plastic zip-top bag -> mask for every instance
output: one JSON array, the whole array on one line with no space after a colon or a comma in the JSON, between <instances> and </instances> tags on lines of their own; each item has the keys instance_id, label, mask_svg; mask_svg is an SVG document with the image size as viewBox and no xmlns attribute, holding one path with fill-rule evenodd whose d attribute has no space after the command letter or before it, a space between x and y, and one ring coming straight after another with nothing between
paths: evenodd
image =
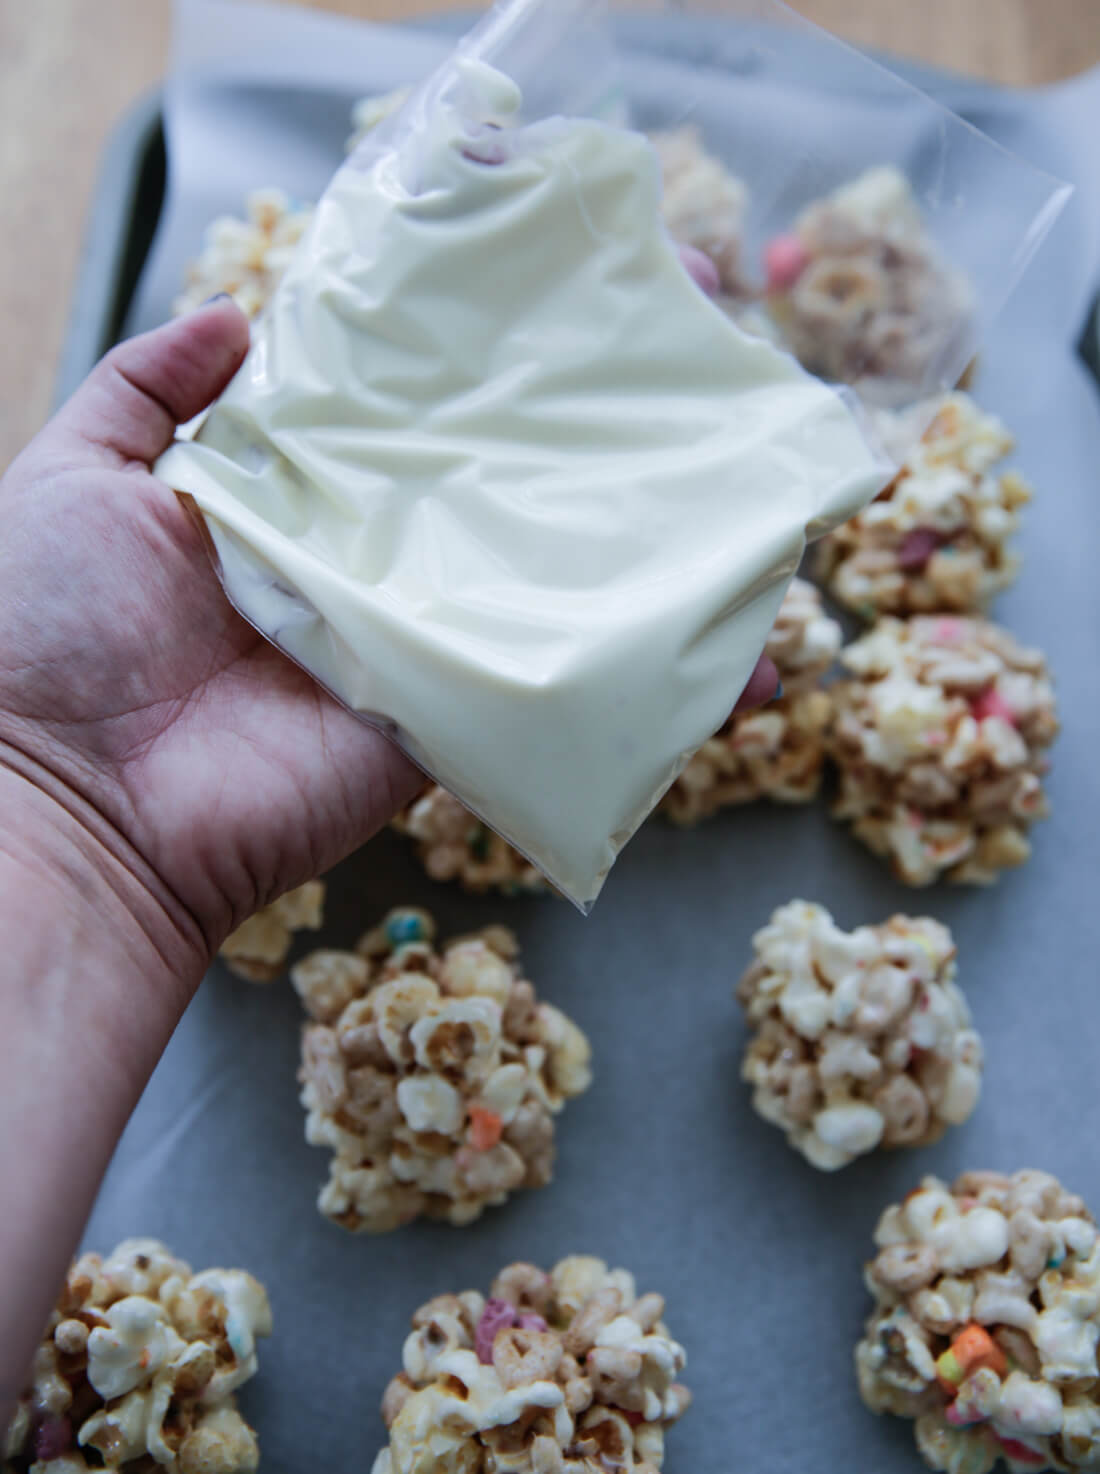
<instances>
[{"instance_id":1,"label":"plastic zip-top bag","mask_svg":"<svg viewBox=\"0 0 1100 1474\"><path fill-rule=\"evenodd\" d=\"M333 180L254 335L248 360L192 439L172 446L157 474L191 499L204 520L227 594L242 614L351 709L388 732L412 759L527 857L582 910L591 906L616 856L698 746L722 724L755 664L806 542L854 514L891 475L852 393L814 376L768 337L850 304L877 271L891 288L862 347L851 310L806 338L828 346L819 369L886 403L910 406L939 382L954 382L972 354L981 314L973 286L939 254L891 160L793 223L764 248L773 313L761 334L743 250L709 246L699 137L681 131L653 139L626 127L632 70L643 104L664 94L672 122L689 112L694 76L650 56L627 68L604 5L576 0L515 0L492 11L437 72L363 139ZM808 156L795 127L777 156L774 138L759 147L788 201ZM688 272L674 235L709 254L719 297L708 297ZM979 150L978 135L863 60L908 106L925 106ZM730 179L716 159L702 160L713 181ZM731 182L723 195L732 219L739 197ZM698 77L710 108L715 77ZM888 279L901 260L906 290ZM723 79L734 108L738 77Z\"/></svg>"}]
</instances>

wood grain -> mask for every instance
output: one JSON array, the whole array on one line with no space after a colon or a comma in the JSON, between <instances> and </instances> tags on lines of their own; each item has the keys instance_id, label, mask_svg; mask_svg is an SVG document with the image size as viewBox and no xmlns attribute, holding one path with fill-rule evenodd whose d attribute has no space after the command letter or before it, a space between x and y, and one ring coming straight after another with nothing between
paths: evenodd
<instances>
[{"instance_id":1,"label":"wood grain","mask_svg":"<svg viewBox=\"0 0 1100 1474\"><path fill-rule=\"evenodd\" d=\"M66 322L69 293L101 150L114 120L162 76L166 62L170 17L169 0L0 0L0 196L5 239L0 287L0 467L4 467L47 415L56 361ZM1051 82L1100 62L1100 0L796 0L797 10L860 45L882 48L1013 85ZM396 19L441 9L468 8L469 0L305 0L315 7L376 19Z\"/></svg>"}]
</instances>

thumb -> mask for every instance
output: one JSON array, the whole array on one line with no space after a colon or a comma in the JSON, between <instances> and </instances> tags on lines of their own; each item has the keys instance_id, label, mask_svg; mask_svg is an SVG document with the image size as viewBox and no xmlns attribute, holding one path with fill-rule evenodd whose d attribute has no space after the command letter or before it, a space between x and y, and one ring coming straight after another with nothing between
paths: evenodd
<instances>
[{"instance_id":1,"label":"thumb","mask_svg":"<svg viewBox=\"0 0 1100 1474\"><path fill-rule=\"evenodd\" d=\"M248 319L226 295L162 327L119 344L104 357L55 418L54 429L128 461L151 462L170 445L177 426L199 413L222 391L243 360L249 345Z\"/></svg>"}]
</instances>

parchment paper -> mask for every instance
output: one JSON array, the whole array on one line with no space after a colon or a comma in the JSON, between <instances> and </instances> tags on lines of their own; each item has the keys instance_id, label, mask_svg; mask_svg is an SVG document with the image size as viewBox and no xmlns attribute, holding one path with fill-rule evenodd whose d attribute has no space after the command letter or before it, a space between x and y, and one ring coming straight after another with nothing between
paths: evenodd
<instances>
[{"instance_id":1,"label":"parchment paper","mask_svg":"<svg viewBox=\"0 0 1100 1474\"><path fill-rule=\"evenodd\" d=\"M1012 95L946 79L939 94L1009 147L1076 184L1079 190L986 344L976 395L1018 434L1017 464L1038 490L1023 531L1024 573L995 612L1018 636L1047 650L1057 676L1064 728L1048 784L1054 816L1035 830L1033 860L990 891L903 888L816 806L732 810L691 833L652 820L623 854L589 920L555 900L472 899L426 880L405 842L387 832L332 874L326 928L297 946L348 945L391 904L416 902L436 912L444 935L502 918L519 932L528 976L587 1030L595 1049L596 1083L560 1117L557 1179L462 1230L421 1224L384 1238L353 1238L322 1220L314 1206L328 1154L306 1146L295 1078L300 1010L289 985L247 986L215 968L184 1019L121 1144L86 1233L86 1246L106 1249L128 1234L157 1234L196 1265L244 1265L270 1287L276 1328L241 1404L259 1431L267 1474L368 1469L384 1432L377 1408L415 1307L435 1292L486 1285L503 1262L594 1251L668 1296L668 1323L687 1348L695 1406L669 1437L665 1470L902 1474L920 1467L908 1424L867 1414L857 1399L851 1356L868 1303L859 1274L878 1212L930 1171L949 1176L966 1167L1045 1167L1100 1208L1098 801L1097 498L1100 487L1100 396L1072 351L1100 274L1100 73L1042 92ZM901 911L936 914L955 930L961 977L988 1051L983 1099L972 1121L930 1150L875 1155L831 1177L813 1171L753 1114L737 1073L745 1033L731 991L750 954L750 936L775 906L797 895L824 903L846 927ZM191 72L172 98L172 194L130 328L162 321L208 218L270 182L312 199L333 169L354 97L412 79L441 55L441 41L272 8L258 29L245 22L217 77ZM838 150L861 130L851 108L839 110Z\"/></svg>"}]
</instances>

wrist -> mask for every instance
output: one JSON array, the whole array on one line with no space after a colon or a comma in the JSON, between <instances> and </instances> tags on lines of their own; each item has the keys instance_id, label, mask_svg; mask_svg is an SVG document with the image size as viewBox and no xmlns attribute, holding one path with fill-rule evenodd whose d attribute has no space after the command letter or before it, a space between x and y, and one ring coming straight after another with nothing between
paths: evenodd
<instances>
[{"instance_id":1,"label":"wrist","mask_svg":"<svg viewBox=\"0 0 1100 1474\"><path fill-rule=\"evenodd\" d=\"M179 1015L213 958L203 927L111 820L47 766L0 738L0 823L6 836L0 860L6 871L6 893L25 895L24 920L30 927L66 925L70 936L80 935L84 949L130 975L141 980L138 997ZM5 908L0 900L0 930L6 929ZM139 1002L131 995L131 1009Z\"/></svg>"},{"instance_id":2,"label":"wrist","mask_svg":"<svg viewBox=\"0 0 1100 1474\"><path fill-rule=\"evenodd\" d=\"M13 1188L11 1211L0 1217L0 1282L5 1312L5 1339L0 1351L0 1429L23 1375L115 1144L204 969L206 953L196 928L190 930L117 832L21 755L0 750L0 1076L0 1179Z\"/></svg>"}]
</instances>

